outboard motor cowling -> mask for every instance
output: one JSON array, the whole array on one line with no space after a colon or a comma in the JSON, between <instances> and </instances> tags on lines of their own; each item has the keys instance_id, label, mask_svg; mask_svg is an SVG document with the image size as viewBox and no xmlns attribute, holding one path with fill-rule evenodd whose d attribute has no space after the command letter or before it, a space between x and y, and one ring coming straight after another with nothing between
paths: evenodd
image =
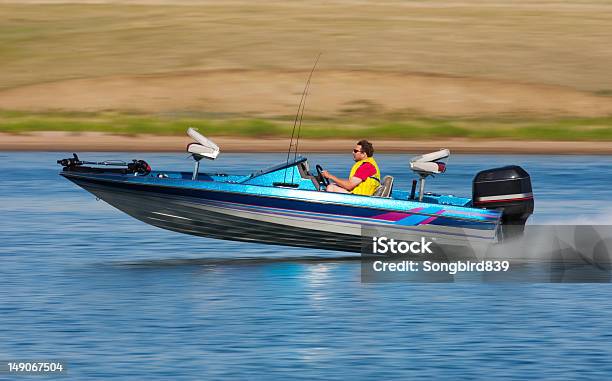
<instances>
[{"instance_id":1,"label":"outboard motor cowling","mask_svg":"<svg viewBox=\"0 0 612 381\"><path fill-rule=\"evenodd\" d=\"M522 234L524 225L529 216L533 213L534 205L534 201L530 176L521 166L512 165L503 167L485 170L477 173L473 181L473 206L478 208L495 209L503 210L502 220L502 224L507 226L511 224L517 228L503 228L505 237L518 234Z\"/></svg>"}]
</instances>

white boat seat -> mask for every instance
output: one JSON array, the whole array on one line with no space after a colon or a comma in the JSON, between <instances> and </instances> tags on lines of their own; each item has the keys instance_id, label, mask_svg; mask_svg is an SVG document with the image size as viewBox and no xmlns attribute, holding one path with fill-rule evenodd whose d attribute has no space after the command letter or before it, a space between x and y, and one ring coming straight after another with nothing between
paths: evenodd
<instances>
[{"instance_id":1,"label":"white boat seat","mask_svg":"<svg viewBox=\"0 0 612 381\"><path fill-rule=\"evenodd\" d=\"M219 147L213 142L192 128L189 128L186 133L197 142L188 143L186 150L190 153L195 162L192 180L197 180L199 169L201 159L205 158L211 160L215 160L220 152Z\"/></svg>"},{"instance_id":2,"label":"white boat seat","mask_svg":"<svg viewBox=\"0 0 612 381\"><path fill-rule=\"evenodd\" d=\"M198 143L192 142L194 143L189 143L187 147L187 152L190 153L203 156L207 156L211 154L211 149Z\"/></svg>"},{"instance_id":3,"label":"white boat seat","mask_svg":"<svg viewBox=\"0 0 612 381\"><path fill-rule=\"evenodd\" d=\"M218 146L213 142L199 133L193 128L189 128L187 132L190 137L197 141L188 144L187 148L187 152L191 153L194 157L194 159L199 160L205 158L212 160L216 159L219 154L220 150Z\"/></svg>"},{"instance_id":4,"label":"white boat seat","mask_svg":"<svg viewBox=\"0 0 612 381\"><path fill-rule=\"evenodd\" d=\"M385 176L380 186L378 187L373 195L375 197L382 197L389 198L391 194L392 191L394 178L391 176Z\"/></svg>"},{"instance_id":5,"label":"white boat seat","mask_svg":"<svg viewBox=\"0 0 612 381\"><path fill-rule=\"evenodd\" d=\"M441 149L441 150L434 152L415 157L410 162L410 168L415 172L421 176L424 177L431 175L444 173L446 169L446 164L439 161L449 157L450 153L449 149Z\"/></svg>"}]
</instances>

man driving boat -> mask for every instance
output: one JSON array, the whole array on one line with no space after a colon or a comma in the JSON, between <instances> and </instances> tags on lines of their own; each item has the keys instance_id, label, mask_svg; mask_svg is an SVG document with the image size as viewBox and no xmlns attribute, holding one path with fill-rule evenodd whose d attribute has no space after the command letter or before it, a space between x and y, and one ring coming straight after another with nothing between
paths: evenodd
<instances>
[{"instance_id":1,"label":"man driving boat","mask_svg":"<svg viewBox=\"0 0 612 381\"><path fill-rule=\"evenodd\" d=\"M361 195L366 195L370 196L374 194L376 190L380 185L380 179L381 177L379 168L373 156L374 150L372 144L364 139L356 143L353 150L353 158L356 163L352 166L348 179L341 179L331 174L326 170L322 172L323 176L333 181L334 183L329 184L326 189L328 192L351 193Z\"/></svg>"}]
</instances>

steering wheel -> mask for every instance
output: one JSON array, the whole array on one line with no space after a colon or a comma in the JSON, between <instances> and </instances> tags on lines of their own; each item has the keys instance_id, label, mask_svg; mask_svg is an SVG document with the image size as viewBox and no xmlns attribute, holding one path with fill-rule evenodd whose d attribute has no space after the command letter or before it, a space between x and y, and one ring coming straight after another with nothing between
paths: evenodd
<instances>
[{"instance_id":1,"label":"steering wheel","mask_svg":"<svg viewBox=\"0 0 612 381\"><path fill-rule=\"evenodd\" d=\"M321 166L317 164L316 167L317 174L316 178L319 183L321 187L326 188L330 183L329 179L324 177L322 173L323 171L322 167Z\"/></svg>"}]
</instances>

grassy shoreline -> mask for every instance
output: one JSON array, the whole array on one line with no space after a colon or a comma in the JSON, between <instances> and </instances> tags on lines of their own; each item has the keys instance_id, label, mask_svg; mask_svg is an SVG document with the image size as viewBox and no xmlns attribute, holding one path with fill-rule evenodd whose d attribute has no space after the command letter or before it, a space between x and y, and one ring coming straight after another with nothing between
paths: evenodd
<instances>
[{"instance_id":1,"label":"grassy shoreline","mask_svg":"<svg viewBox=\"0 0 612 381\"><path fill-rule=\"evenodd\" d=\"M310 118L302 123L301 136L306 139L353 139L362 137L391 140L457 138L477 140L485 139L536 141L612 141L612 117L530 119L514 117L484 118L432 118L416 116L391 116L320 118ZM204 135L252 138L285 138L291 135L293 121L291 117L265 118L252 118L234 115L229 116L186 114L164 115L134 114L111 112L102 113L64 112L35 113L16 111L0 111L0 132L14 134L48 131L58 131L79 133L88 132L99 132L108 134L132 136L136 135L183 136L188 126L198 128Z\"/></svg>"}]
</instances>

